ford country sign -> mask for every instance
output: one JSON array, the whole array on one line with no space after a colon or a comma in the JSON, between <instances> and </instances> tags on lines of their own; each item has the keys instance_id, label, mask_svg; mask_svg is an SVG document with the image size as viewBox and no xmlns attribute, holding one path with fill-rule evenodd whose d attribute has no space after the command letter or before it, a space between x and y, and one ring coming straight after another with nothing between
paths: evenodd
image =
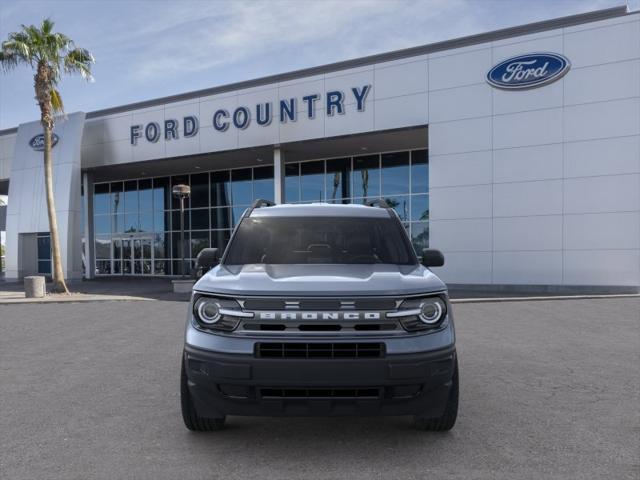
<instances>
[{"instance_id":1,"label":"ford country sign","mask_svg":"<svg viewBox=\"0 0 640 480\"><path fill-rule=\"evenodd\" d=\"M501 62L490 70L487 75L487 82L496 88L513 90L518 89L525 89L539 87L552 82L560 78L567 73L570 67L570 63L568 59L560 54L550 53L533 53L510 58Z\"/></svg>"},{"instance_id":2,"label":"ford country sign","mask_svg":"<svg viewBox=\"0 0 640 480\"><path fill-rule=\"evenodd\" d=\"M346 91L336 90L327 91L324 95L310 92L305 95L283 98L275 102L271 101L258 102L250 105L241 105L232 110L221 108L217 109L206 121L217 132L223 133L232 128L239 130L244 130L253 124L262 127L266 127L276 120L281 124L297 122L300 116L309 120L317 118L316 112L322 109L325 113L321 119L347 113L346 105L355 104L356 112L364 112L366 100L372 88L372 84L365 84L361 86L355 86ZM182 121L176 118L166 118L163 125L155 120L144 125L138 124L130 126L130 144L134 146L138 144L138 139L145 138L147 142L155 143L162 139L166 141L179 139L181 134L183 138L195 137L199 130L199 118L193 114L182 117Z\"/></svg>"},{"instance_id":3,"label":"ford country sign","mask_svg":"<svg viewBox=\"0 0 640 480\"><path fill-rule=\"evenodd\" d=\"M37 151L44 151L45 147L45 143L44 134L38 134L33 137L29 142L30 147ZM51 138L51 146L52 148L59 142L59 137L54 133L52 133Z\"/></svg>"}]
</instances>

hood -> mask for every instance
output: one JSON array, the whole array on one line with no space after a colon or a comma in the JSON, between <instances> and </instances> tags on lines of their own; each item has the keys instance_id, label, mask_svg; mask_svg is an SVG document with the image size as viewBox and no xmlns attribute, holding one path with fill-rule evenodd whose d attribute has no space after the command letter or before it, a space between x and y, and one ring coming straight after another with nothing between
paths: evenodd
<instances>
[{"instance_id":1,"label":"hood","mask_svg":"<svg viewBox=\"0 0 640 480\"><path fill-rule=\"evenodd\" d=\"M201 278L194 286L194 290L216 293L245 296L261 295L288 296L349 296L353 295L368 296L419 294L445 290L445 285L436 275L421 265L382 265L378 264L334 265L276 265L252 264L240 266L217 266Z\"/></svg>"}]
</instances>

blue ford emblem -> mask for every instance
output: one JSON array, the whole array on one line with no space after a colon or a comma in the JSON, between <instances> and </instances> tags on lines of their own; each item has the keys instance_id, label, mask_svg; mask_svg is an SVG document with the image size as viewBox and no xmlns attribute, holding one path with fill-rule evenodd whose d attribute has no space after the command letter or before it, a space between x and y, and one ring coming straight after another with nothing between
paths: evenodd
<instances>
[{"instance_id":1,"label":"blue ford emblem","mask_svg":"<svg viewBox=\"0 0 640 480\"><path fill-rule=\"evenodd\" d=\"M29 144L34 150L39 151L44 151L45 145L44 134L38 134L33 137L29 142ZM52 133L51 144L52 148L58 143L59 137L54 133Z\"/></svg>"},{"instance_id":2,"label":"blue ford emblem","mask_svg":"<svg viewBox=\"0 0 640 480\"><path fill-rule=\"evenodd\" d=\"M568 59L560 54L550 53L533 53L510 58L501 62L490 70L487 75L487 82L496 88L507 89L523 89L539 87L552 82L560 78L567 73L570 67L570 63Z\"/></svg>"}]
</instances>

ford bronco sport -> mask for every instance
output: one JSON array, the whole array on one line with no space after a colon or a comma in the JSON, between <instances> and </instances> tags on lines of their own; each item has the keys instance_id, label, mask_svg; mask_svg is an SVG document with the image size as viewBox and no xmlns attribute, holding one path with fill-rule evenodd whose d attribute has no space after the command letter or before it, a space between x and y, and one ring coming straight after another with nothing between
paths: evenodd
<instances>
[{"instance_id":1,"label":"ford bronco sport","mask_svg":"<svg viewBox=\"0 0 640 480\"><path fill-rule=\"evenodd\" d=\"M277 206L261 199L244 213L220 259L216 248L201 251L197 264L206 271L194 286L188 313L181 376L181 404L184 423L189 430L204 431L222 429L227 415L299 416L330 415L413 415L418 429L444 431L453 428L458 410L458 373L453 318L445 284L426 267L443 265L444 259L440 251L424 248L419 262L397 213L382 200L363 205L310 204Z\"/></svg>"}]
</instances>

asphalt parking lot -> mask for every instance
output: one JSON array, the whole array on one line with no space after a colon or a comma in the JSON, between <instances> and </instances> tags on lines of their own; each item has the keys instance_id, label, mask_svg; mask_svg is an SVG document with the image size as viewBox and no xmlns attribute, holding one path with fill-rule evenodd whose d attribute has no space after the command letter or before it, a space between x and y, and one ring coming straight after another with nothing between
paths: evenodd
<instances>
[{"instance_id":1,"label":"asphalt parking lot","mask_svg":"<svg viewBox=\"0 0 640 480\"><path fill-rule=\"evenodd\" d=\"M265 479L343 479L482 478L491 479L592 478L636 479L640 477L640 298L461 304L455 306L461 378L460 414L454 431L442 435L412 430L410 418L285 419L229 417L227 430L208 434L192 434L182 426L177 383L186 303L164 301L34 305L0 305L0 479L142 479Z\"/></svg>"}]
</instances>

